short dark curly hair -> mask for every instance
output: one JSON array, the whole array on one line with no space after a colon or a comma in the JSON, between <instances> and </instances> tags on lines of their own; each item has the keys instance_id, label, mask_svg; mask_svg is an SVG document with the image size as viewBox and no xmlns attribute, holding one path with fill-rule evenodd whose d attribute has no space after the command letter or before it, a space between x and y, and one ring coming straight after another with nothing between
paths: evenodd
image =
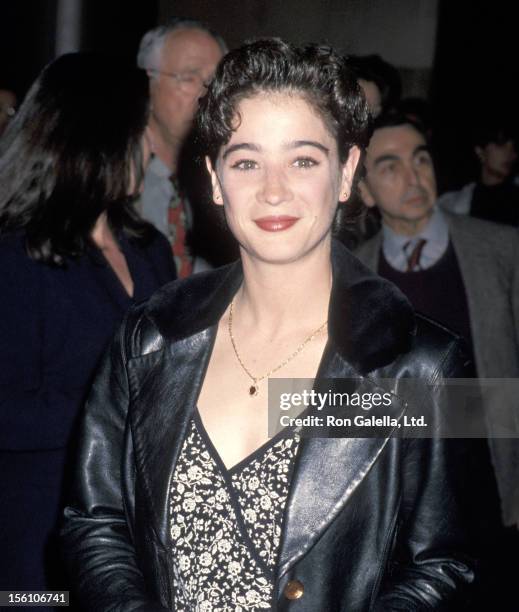
<instances>
[{"instance_id":1,"label":"short dark curly hair","mask_svg":"<svg viewBox=\"0 0 519 612\"><path fill-rule=\"evenodd\" d=\"M197 120L198 133L204 153L208 155L214 165L221 147L229 141L236 126L237 107L241 100L265 92L287 92L302 96L318 113L336 139L340 162L345 163L352 145L364 149L369 141L368 108L355 76L343 58L333 52L329 47L313 44L302 47L297 47L276 38L256 40L228 53L221 61L206 94L201 100Z\"/></svg>"}]
</instances>

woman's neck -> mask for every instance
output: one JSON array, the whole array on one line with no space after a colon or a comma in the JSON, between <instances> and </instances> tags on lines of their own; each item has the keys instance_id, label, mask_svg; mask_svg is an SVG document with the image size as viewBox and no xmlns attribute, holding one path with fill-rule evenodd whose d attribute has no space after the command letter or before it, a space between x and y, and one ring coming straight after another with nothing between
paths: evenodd
<instances>
[{"instance_id":1,"label":"woman's neck","mask_svg":"<svg viewBox=\"0 0 519 612\"><path fill-rule=\"evenodd\" d=\"M102 251L112 246L114 242L114 238L109 226L106 214L104 211L97 220L91 234L92 240L98 248Z\"/></svg>"},{"instance_id":2,"label":"woman's neck","mask_svg":"<svg viewBox=\"0 0 519 612\"><path fill-rule=\"evenodd\" d=\"M310 254L302 260L293 263L281 264L271 264L250 259L245 254L243 258L244 282L235 299L235 311L245 326L273 331L283 326L283 328L312 326L324 322L327 317L332 280L332 272L329 246Z\"/></svg>"}]
</instances>

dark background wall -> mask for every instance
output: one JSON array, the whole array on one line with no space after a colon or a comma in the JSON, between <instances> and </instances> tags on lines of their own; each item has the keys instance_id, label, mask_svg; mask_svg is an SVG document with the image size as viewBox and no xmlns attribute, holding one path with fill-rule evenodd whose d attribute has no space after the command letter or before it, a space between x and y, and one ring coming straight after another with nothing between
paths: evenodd
<instances>
[{"instance_id":1,"label":"dark background wall","mask_svg":"<svg viewBox=\"0 0 519 612\"><path fill-rule=\"evenodd\" d=\"M23 94L43 65L53 57L55 33L55 19L57 7L57 0L45 0L41 2L11 2L3 0L0 21L0 87L14 89L18 95Z\"/></svg>"},{"instance_id":2,"label":"dark background wall","mask_svg":"<svg viewBox=\"0 0 519 612\"><path fill-rule=\"evenodd\" d=\"M518 128L519 90L517 86L519 74L519 27L513 12L514 4L501 0L482 2L467 0L441 0L439 7L436 50L431 96L435 120L435 146L440 167L440 175L445 187L458 186L473 175L476 166L471 144L473 128L489 118L499 118Z\"/></svg>"},{"instance_id":3,"label":"dark background wall","mask_svg":"<svg viewBox=\"0 0 519 612\"><path fill-rule=\"evenodd\" d=\"M226 39L231 47L239 45L244 39L261 36L278 36L296 43L312 41L328 43L341 52L359 55L377 53L401 69L404 80L404 90L407 95L427 95L431 70L433 64L438 0L285 0L281 1L265 0L199 0L195 2L188 0L159 0L159 18L164 21L173 15L191 15L210 22Z\"/></svg>"},{"instance_id":4,"label":"dark background wall","mask_svg":"<svg viewBox=\"0 0 519 612\"><path fill-rule=\"evenodd\" d=\"M141 35L148 29L155 26L158 20L158 0L2 0L2 9L0 19L0 86L14 89L19 96L24 94L41 69L56 56L57 52L84 49L127 55L135 55ZM64 23L60 20L75 19L79 22ZM70 44L60 45L60 39Z\"/></svg>"},{"instance_id":5,"label":"dark background wall","mask_svg":"<svg viewBox=\"0 0 519 612\"><path fill-rule=\"evenodd\" d=\"M1 48L0 75L16 82L18 89L25 90L44 64L54 57L55 52L68 49L59 42L64 36L76 41L76 48L104 50L134 55L140 37L145 30L175 15L191 16L207 21L226 38L230 47L239 46L246 38L277 35L297 43L311 41L327 42L343 52L362 54L379 53L408 73L429 73L433 63L437 0L292 0L146 0L126 1L120 0L18 0L5 5L9 8L0 21L0 42ZM418 87L421 93L426 93L428 81L423 79L410 87ZM80 22L75 25L60 22L75 17ZM76 36L71 30L78 29Z\"/></svg>"}]
</instances>

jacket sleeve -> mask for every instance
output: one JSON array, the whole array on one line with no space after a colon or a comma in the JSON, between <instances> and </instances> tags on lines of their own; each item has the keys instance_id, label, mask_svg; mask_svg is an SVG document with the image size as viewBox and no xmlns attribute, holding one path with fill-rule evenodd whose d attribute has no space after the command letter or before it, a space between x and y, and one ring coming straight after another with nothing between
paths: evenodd
<instances>
[{"instance_id":1,"label":"jacket sleeve","mask_svg":"<svg viewBox=\"0 0 519 612\"><path fill-rule=\"evenodd\" d=\"M165 609L147 593L144 577L139 566L132 536L132 509L122 499L133 499L134 467L132 459L124 449L127 430L128 384L125 365L124 336L125 323L102 362L87 403L79 438L78 458L74 475L72 501L65 509L62 536L64 557L83 610L102 612L159 612Z\"/></svg>"},{"instance_id":2,"label":"jacket sleeve","mask_svg":"<svg viewBox=\"0 0 519 612\"><path fill-rule=\"evenodd\" d=\"M437 610L466 610L467 587L474 579L474 562L467 553L469 549L465 520L461 507L461 496L468 491L459 491L464 482L464 468L470 446L464 439L433 439L414 438L405 441L406 448L402 463L402 476L403 488L394 555L396 560L388 570L373 608L374 612L406 611L411 612ZM447 401L442 383L443 378L468 378L472 370L456 340L452 345L436 377L431 395L437 414L439 405Z\"/></svg>"}]
</instances>

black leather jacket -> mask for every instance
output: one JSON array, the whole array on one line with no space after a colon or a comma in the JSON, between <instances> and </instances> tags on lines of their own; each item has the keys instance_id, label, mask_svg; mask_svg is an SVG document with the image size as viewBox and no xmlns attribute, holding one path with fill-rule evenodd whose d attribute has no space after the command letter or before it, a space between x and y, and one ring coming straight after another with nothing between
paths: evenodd
<instances>
[{"instance_id":1,"label":"black leather jacket","mask_svg":"<svg viewBox=\"0 0 519 612\"><path fill-rule=\"evenodd\" d=\"M83 424L73 500L65 512L63 533L65 554L83 606L91 611L175 610L172 592L173 571L167 523L168 485L212 350L217 324L243 279L239 263L168 285L130 313L102 366L91 394ZM451 486L458 463L449 457L452 448L443 441L391 437L366 439L307 438L301 441L286 512L279 561L275 609L308 612L460 609L460 594L473 578L471 566L464 556L465 546L455 498ZM432 383L464 373L457 339L446 331L414 315L408 302L394 286L372 274L341 245L333 244L333 284L329 317L329 339L317 378L359 377L366 386L375 385L378 378L417 376Z\"/></svg>"}]
</instances>

